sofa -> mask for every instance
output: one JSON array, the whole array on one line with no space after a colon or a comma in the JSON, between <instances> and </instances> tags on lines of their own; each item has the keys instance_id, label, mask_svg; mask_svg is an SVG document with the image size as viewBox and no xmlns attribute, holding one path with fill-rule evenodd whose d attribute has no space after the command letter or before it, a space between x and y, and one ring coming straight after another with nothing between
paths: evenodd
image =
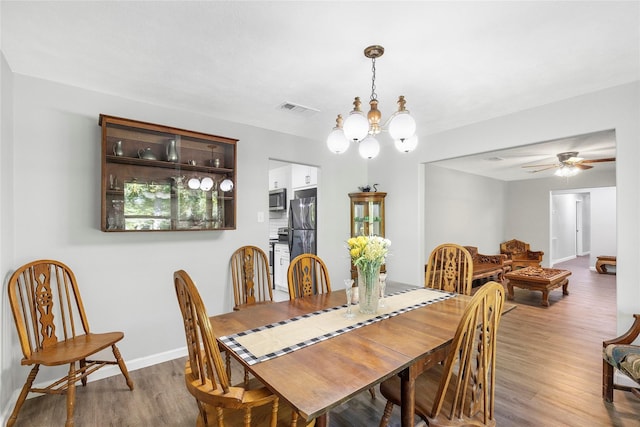
<instances>
[{"instance_id":1,"label":"sofa","mask_svg":"<svg viewBox=\"0 0 640 427\"><path fill-rule=\"evenodd\" d=\"M472 279L474 283L483 279L493 279L503 283L504 280L504 274L511 271L511 262L506 255L502 254L489 255L478 253L477 247L471 246L464 246L471 255L473 263L473 274Z\"/></svg>"},{"instance_id":2,"label":"sofa","mask_svg":"<svg viewBox=\"0 0 640 427\"><path fill-rule=\"evenodd\" d=\"M522 268L530 266L539 267L542 261L544 253L543 251L531 251L528 243L514 239L507 241L500 244L500 253L506 255L512 262L512 268L515 269Z\"/></svg>"}]
</instances>

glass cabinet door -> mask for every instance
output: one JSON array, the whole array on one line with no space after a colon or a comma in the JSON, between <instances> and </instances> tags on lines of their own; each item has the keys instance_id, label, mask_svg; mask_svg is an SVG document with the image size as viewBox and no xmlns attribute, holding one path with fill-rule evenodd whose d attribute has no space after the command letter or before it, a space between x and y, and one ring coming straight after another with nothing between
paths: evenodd
<instances>
[{"instance_id":1,"label":"glass cabinet door","mask_svg":"<svg viewBox=\"0 0 640 427\"><path fill-rule=\"evenodd\" d=\"M384 216L384 200L387 193L373 192L363 193L350 193L349 196L351 199L351 237L362 235L368 236L375 235L385 237Z\"/></svg>"}]
</instances>

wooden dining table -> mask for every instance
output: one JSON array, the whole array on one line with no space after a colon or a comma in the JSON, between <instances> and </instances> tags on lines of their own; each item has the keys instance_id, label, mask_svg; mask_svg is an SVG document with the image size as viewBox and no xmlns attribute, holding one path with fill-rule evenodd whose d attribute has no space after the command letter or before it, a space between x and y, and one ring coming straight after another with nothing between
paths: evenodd
<instances>
[{"instance_id":1,"label":"wooden dining table","mask_svg":"<svg viewBox=\"0 0 640 427\"><path fill-rule=\"evenodd\" d=\"M331 409L336 407L393 375L401 375L402 385L401 426L414 426L415 392L415 378L424 370L445 358L447 348L452 340L459 321L471 297L462 295L456 295L451 298L411 310L341 334L280 356L251 365L220 340L221 346L228 351L250 372L276 394L287 402L307 420L315 419L318 426L328 426L328 415ZM324 294L257 306L249 309L213 316L209 319L217 338L231 335L320 310L346 304L346 293L342 290ZM387 281L388 292L412 286Z\"/></svg>"}]
</instances>

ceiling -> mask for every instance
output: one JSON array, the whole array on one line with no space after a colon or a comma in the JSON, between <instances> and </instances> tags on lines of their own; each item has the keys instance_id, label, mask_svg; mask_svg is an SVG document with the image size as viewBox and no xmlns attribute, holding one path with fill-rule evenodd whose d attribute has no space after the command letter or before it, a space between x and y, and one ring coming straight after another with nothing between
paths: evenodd
<instances>
[{"instance_id":1,"label":"ceiling","mask_svg":"<svg viewBox=\"0 0 640 427\"><path fill-rule=\"evenodd\" d=\"M371 61L363 56L364 48L375 43L384 46L386 52L376 62L376 90L384 120L395 110L398 95L405 95L408 108L417 119L419 138L428 142L428 135L640 79L640 3L607 1L460 2L420 1L405 2L317 1L277 2L273 1L131 2L98 1L82 2L1 1L0 6L2 50L13 72L136 100L182 109L324 142L338 115L350 112L354 95L367 101L371 91ZM563 149L537 144L511 156L537 161L551 158ZM280 108L286 102L306 107L304 112Z\"/></svg>"}]
</instances>

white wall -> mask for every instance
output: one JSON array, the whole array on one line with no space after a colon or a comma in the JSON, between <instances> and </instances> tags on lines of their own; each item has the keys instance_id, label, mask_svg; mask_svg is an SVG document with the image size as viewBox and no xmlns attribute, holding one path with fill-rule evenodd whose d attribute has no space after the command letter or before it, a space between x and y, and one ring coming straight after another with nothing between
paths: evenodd
<instances>
[{"instance_id":1,"label":"white wall","mask_svg":"<svg viewBox=\"0 0 640 427\"><path fill-rule=\"evenodd\" d=\"M615 207L618 205L616 199L616 189L612 187L604 187L600 188L590 189L591 201L591 241L590 264L594 268L598 256L606 255L617 256L617 232L621 230L617 227Z\"/></svg>"},{"instance_id":2,"label":"white wall","mask_svg":"<svg viewBox=\"0 0 640 427\"><path fill-rule=\"evenodd\" d=\"M434 165L426 165L425 188L425 196L427 203L425 210L425 241L428 254L438 245L447 242L478 247L479 252L485 254L499 254L499 245L503 236L506 188L508 183L493 179L451 170Z\"/></svg>"},{"instance_id":3,"label":"white wall","mask_svg":"<svg viewBox=\"0 0 640 427\"><path fill-rule=\"evenodd\" d=\"M328 265L332 281L339 286L349 274L349 259L345 244L349 231L349 201L347 193L354 191L366 175L366 164L354 150L340 156L329 153L323 141L313 141L220 120L190 112L173 110L10 73L3 61L3 107L11 98L5 98L5 83L13 90L13 104L2 111L2 122L13 126L13 139L2 140L2 249L9 252L3 258L3 274L31 260L42 258L60 259L71 267L78 277L92 331L122 330L126 333L119 349L132 370L176 355L175 350L186 346L172 282L172 272L184 268L197 283L210 314L231 311L232 299L228 262L230 254L240 245L255 244L268 251L268 221L257 222L257 212L268 212L268 157L318 166L321 170L318 218L323 230L318 237L318 252ZM97 118L101 113L238 138L237 205L237 230L231 231L150 233L104 233L99 230L100 198L100 129ZM18 366L21 355L14 344L18 341L11 321L2 325L10 324L10 332L2 335L2 350L14 349L2 362L2 394L19 389L28 371ZM43 370L38 377L39 381L51 376ZM2 313L8 310L3 291ZM14 232L15 240L4 240ZM14 192L5 189L10 182ZM13 158L4 157L13 150ZM13 371L17 380L9 379Z\"/></svg>"},{"instance_id":4,"label":"white wall","mask_svg":"<svg viewBox=\"0 0 640 427\"><path fill-rule=\"evenodd\" d=\"M551 198L551 249L548 253L547 261L553 264L575 258L576 254L576 200L578 200L577 194L565 194L553 195Z\"/></svg>"},{"instance_id":5,"label":"white wall","mask_svg":"<svg viewBox=\"0 0 640 427\"><path fill-rule=\"evenodd\" d=\"M611 88L429 136L428 129L420 129L420 145L414 153L406 154L396 152L390 141L384 141L380 156L369 163L369 182L385 183L380 189L387 192L387 234L393 242L394 255L387 261L387 268L396 280L420 284L421 273L427 254L426 240L420 240L427 226L423 223L425 209L429 209L429 200L424 199L424 163L449 158L525 145L607 129L615 129L617 142L616 181L588 186L617 185L617 245L618 263L617 275L618 333L630 326L633 313L640 312L640 285L636 278L640 276L640 231L638 220L640 216L639 199L640 171L637 165L640 160L640 120L640 82L636 82ZM530 223L528 229L532 236L525 236L522 240L537 241L537 236L541 236L540 243L533 247L549 247L549 214L543 221ZM523 220L529 216L528 209L548 211L549 196L547 187L546 202L536 203L522 196L525 214ZM506 228L506 233L523 228L514 224ZM511 190L506 199L511 200Z\"/></svg>"}]
</instances>

